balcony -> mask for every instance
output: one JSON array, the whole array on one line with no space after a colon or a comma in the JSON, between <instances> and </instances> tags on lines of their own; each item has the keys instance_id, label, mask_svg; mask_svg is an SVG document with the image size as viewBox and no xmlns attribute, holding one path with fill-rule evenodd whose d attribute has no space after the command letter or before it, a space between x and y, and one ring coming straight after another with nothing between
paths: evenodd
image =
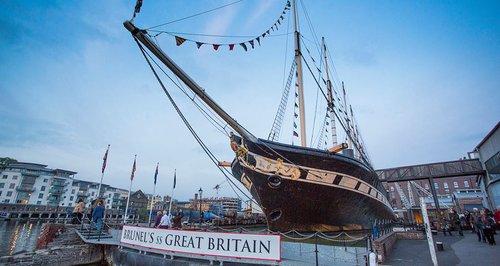
<instances>
[{"instance_id":1,"label":"balcony","mask_svg":"<svg viewBox=\"0 0 500 266\"><path fill-rule=\"evenodd\" d=\"M78 192L77 195L79 197L86 197L90 196L90 193L84 192Z\"/></svg>"},{"instance_id":2,"label":"balcony","mask_svg":"<svg viewBox=\"0 0 500 266\"><path fill-rule=\"evenodd\" d=\"M54 186L64 187L66 184L64 181L52 181L51 185Z\"/></svg>"},{"instance_id":3,"label":"balcony","mask_svg":"<svg viewBox=\"0 0 500 266\"><path fill-rule=\"evenodd\" d=\"M24 192L34 192L35 190L35 188L31 186L26 186L20 185L22 186L17 186L16 189L17 191Z\"/></svg>"},{"instance_id":4,"label":"balcony","mask_svg":"<svg viewBox=\"0 0 500 266\"><path fill-rule=\"evenodd\" d=\"M27 177L23 178L22 182L20 183L25 184L35 184L36 180L37 179L31 178L25 178Z\"/></svg>"},{"instance_id":5,"label":"balcony","mask_svg":"<svg viewBox=\"0 0 500 266\"><path fill-rule=\"evenodd\" d=\"M65 190L52 188L52 189L49 190L49 193L52 194L62 194L66 191Z\"/></svg>"}]
</instances>

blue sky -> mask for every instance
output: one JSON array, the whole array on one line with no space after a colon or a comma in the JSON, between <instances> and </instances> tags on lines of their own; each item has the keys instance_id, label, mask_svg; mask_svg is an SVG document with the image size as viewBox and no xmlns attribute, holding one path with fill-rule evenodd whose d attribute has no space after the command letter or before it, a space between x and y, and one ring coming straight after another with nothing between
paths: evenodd
<instances>
[{"instance_id":1,"label":"blue sky","mask_svg":"<svg viewBox=\"0 0 500 266\"><path fill-rule=\"evenodd\" d=\"M127 189L134 154L138 155L138 166L133 188L151 192L155 164L160 161L159 192L169 194L174 168L178 174L177 198L187 199L201 187L212 197L216 194L211 188L225 179L207 158L187 130L158 86L130 35L121 24L132 15L134 1L4 1L0 6L0 154L23 161L47 164L51 167L77 171L79 179L98 181L103 154L108 143L111 147L104 183ZM325 37L340 79L345 81L351 103L375 168L381 168L458 159L473 149L500 119L500 2L494 1L360 1L304 1L316 34ZM256 136L267 138L282 91L286 30L284 26L273 37L262 39L262 46L245 52L238 46L230 53L226 48L216 52L207 45L198 50L193 42L176 47L174 38L166 34L158 36L159 43L214 99ZM230 35L259 35L272 25L284 7L285 1L246 0L217 11L162 27L164 31L191 33ZM233 1L145 1L134 23L146 28L221 6ZM227 138L212 127L179 91L172 89L174 96L190 121L218 157L229 162L232 158ZM249 38L221 38L183 35L188 38L206 42L242 42ZM282 140L291 141L291 124L285 121ZM306 104L314 105L315 92L306 93ZM230 196L234 194L226 182L221 193ZM304 22L300 31L306 36L309 32ZM300 22L307 21L301 13Z\"/></svg>"}]
</instances>

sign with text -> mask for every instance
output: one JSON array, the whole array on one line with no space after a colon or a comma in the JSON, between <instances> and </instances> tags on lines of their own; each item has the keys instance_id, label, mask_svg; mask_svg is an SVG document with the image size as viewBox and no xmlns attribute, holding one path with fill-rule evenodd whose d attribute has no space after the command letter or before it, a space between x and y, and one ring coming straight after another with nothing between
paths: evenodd
<instances>
[{"instance_id":1,"label":"sign with text","mask_svg":"<svg viewBox=\"0 0 500 266\"><path fill-rule=\"evenodd\" d=\"M125 225L122 230L121 243L161 250L195 254L219 256L254 259L281 261L281 239L280 235L266 235L235 233L192 231L161 229Z\"/></svg>"}]
</instances>

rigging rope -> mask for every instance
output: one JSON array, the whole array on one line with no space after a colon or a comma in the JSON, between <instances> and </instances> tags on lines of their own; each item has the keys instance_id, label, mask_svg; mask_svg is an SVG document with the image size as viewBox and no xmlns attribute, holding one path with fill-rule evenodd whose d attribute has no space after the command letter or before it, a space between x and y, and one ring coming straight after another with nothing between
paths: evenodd
<instances>
[{"instance_id":1,"label":"rigging rope","mask_svg":"<svg viewBox=\"0 0 500 266\"><path fill-rule=\"evenodd\" d=\"M223 8L236 4L243 1L244 0L238 0L228 4L217 7L209 10L198 13L182 18L171 21L147 28L145 29L148 30L167 25L184 20L195 17L201 15L209 13Z\"/></svg>"},{"instance_id":2,"label":"rigging rope","mask_svg":"<svg viewBox=\"0 0 500 266\"><path fill-rule=\"evenodd\" d=\"M143 55L152 71L167 97L182 120L197 142L199 143L201 147L208 156L212 162L213 162L226 178L229 182L234 184L232 180L228 176L222 167L218 165L219 160L215 156L209 149L192 127L183 114L173 99L155 70L149 59L151 59L159 68L159 65L153 59L145 50L141 45L138 40L134 36L134 39L139 47ZM236 186L237 189L250 200L258 205L256 201L244 193L240 188ZM235 193L239 196L235 190Z\"/></svg>"}]
</instances>

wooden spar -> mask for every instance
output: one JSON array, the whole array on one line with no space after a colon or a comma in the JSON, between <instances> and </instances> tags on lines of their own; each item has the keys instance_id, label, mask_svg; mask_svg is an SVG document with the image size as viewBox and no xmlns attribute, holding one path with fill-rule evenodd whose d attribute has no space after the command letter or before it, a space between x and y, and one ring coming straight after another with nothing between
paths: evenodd
<instances>
[{"instance_id":1,"label":"wooden spar","mask_svg":"<svg viewBox=\"0 0 500 266\"><path fill-rule=\"evenodd\" d=\"M348 146L346 143L341 143L328 149L328 152L333 153L337 153L349 147Z\"/></svg>"},{"instance_id":2,"label":"wooden spar","mask_svg":"<svg viewBox=\"0 0 500 266\"><path fill-rule=\"evenodd\" d=\"M326 52L326 46L325 42L324 37L322 39L324 51L325 68L327 84L328 101L329 113L330 113L332 136L332 140L333 146L337 146L337 138L336 127L335 116L334 111L335 107L332 90L331 86L331 82L329 78L328 62Z\"/></svg>"},{"instance_id":3,"label":"wooden spar","mask_svg":"<svg viewBox=\"0 0 500 266\"><path fill-rule=\"evenodd\" d=\"M353 142L350 129L350 120L347 108L347 103L346 94L344 86L344 82L342 80L342 86L344 102L344 109L346 124L347 124L346 127L349 148L353 149Z\"/></svg>"},{"instance_id":4,"label":"wooden spar","mask_svg":"<svg viewBox=\"0 0 500 266\"><path fill-rule=\"evenodd\" d=\"M204 90L169 57L154 43L146 33L146 31L138 28L130 21L125 21L123 24L127 30L150 51L177 76L204 102L226 122L233 129L244 138L253 141L257 141L257 138L244 128L234 119L227 113L213 100L206 94Z\"/></svg>"},{"instance_id":5,"label":"wooden spar","mask_svg":"<svg viewBox=\"0 0 500 266\"><path fill-rule=\"evenodd\" d=\"M297 22L297 13L296 0L293 1L294 11L294 25L295 47L295 59L297 66L297 74L298 72L297 81L298 86L299 108L300 118L301 140L301 147L307 147L306 134L305 108L304 99L303 84L302 61L300 47L300 35L298 31Z\"/></svg>"}]
</instances>

